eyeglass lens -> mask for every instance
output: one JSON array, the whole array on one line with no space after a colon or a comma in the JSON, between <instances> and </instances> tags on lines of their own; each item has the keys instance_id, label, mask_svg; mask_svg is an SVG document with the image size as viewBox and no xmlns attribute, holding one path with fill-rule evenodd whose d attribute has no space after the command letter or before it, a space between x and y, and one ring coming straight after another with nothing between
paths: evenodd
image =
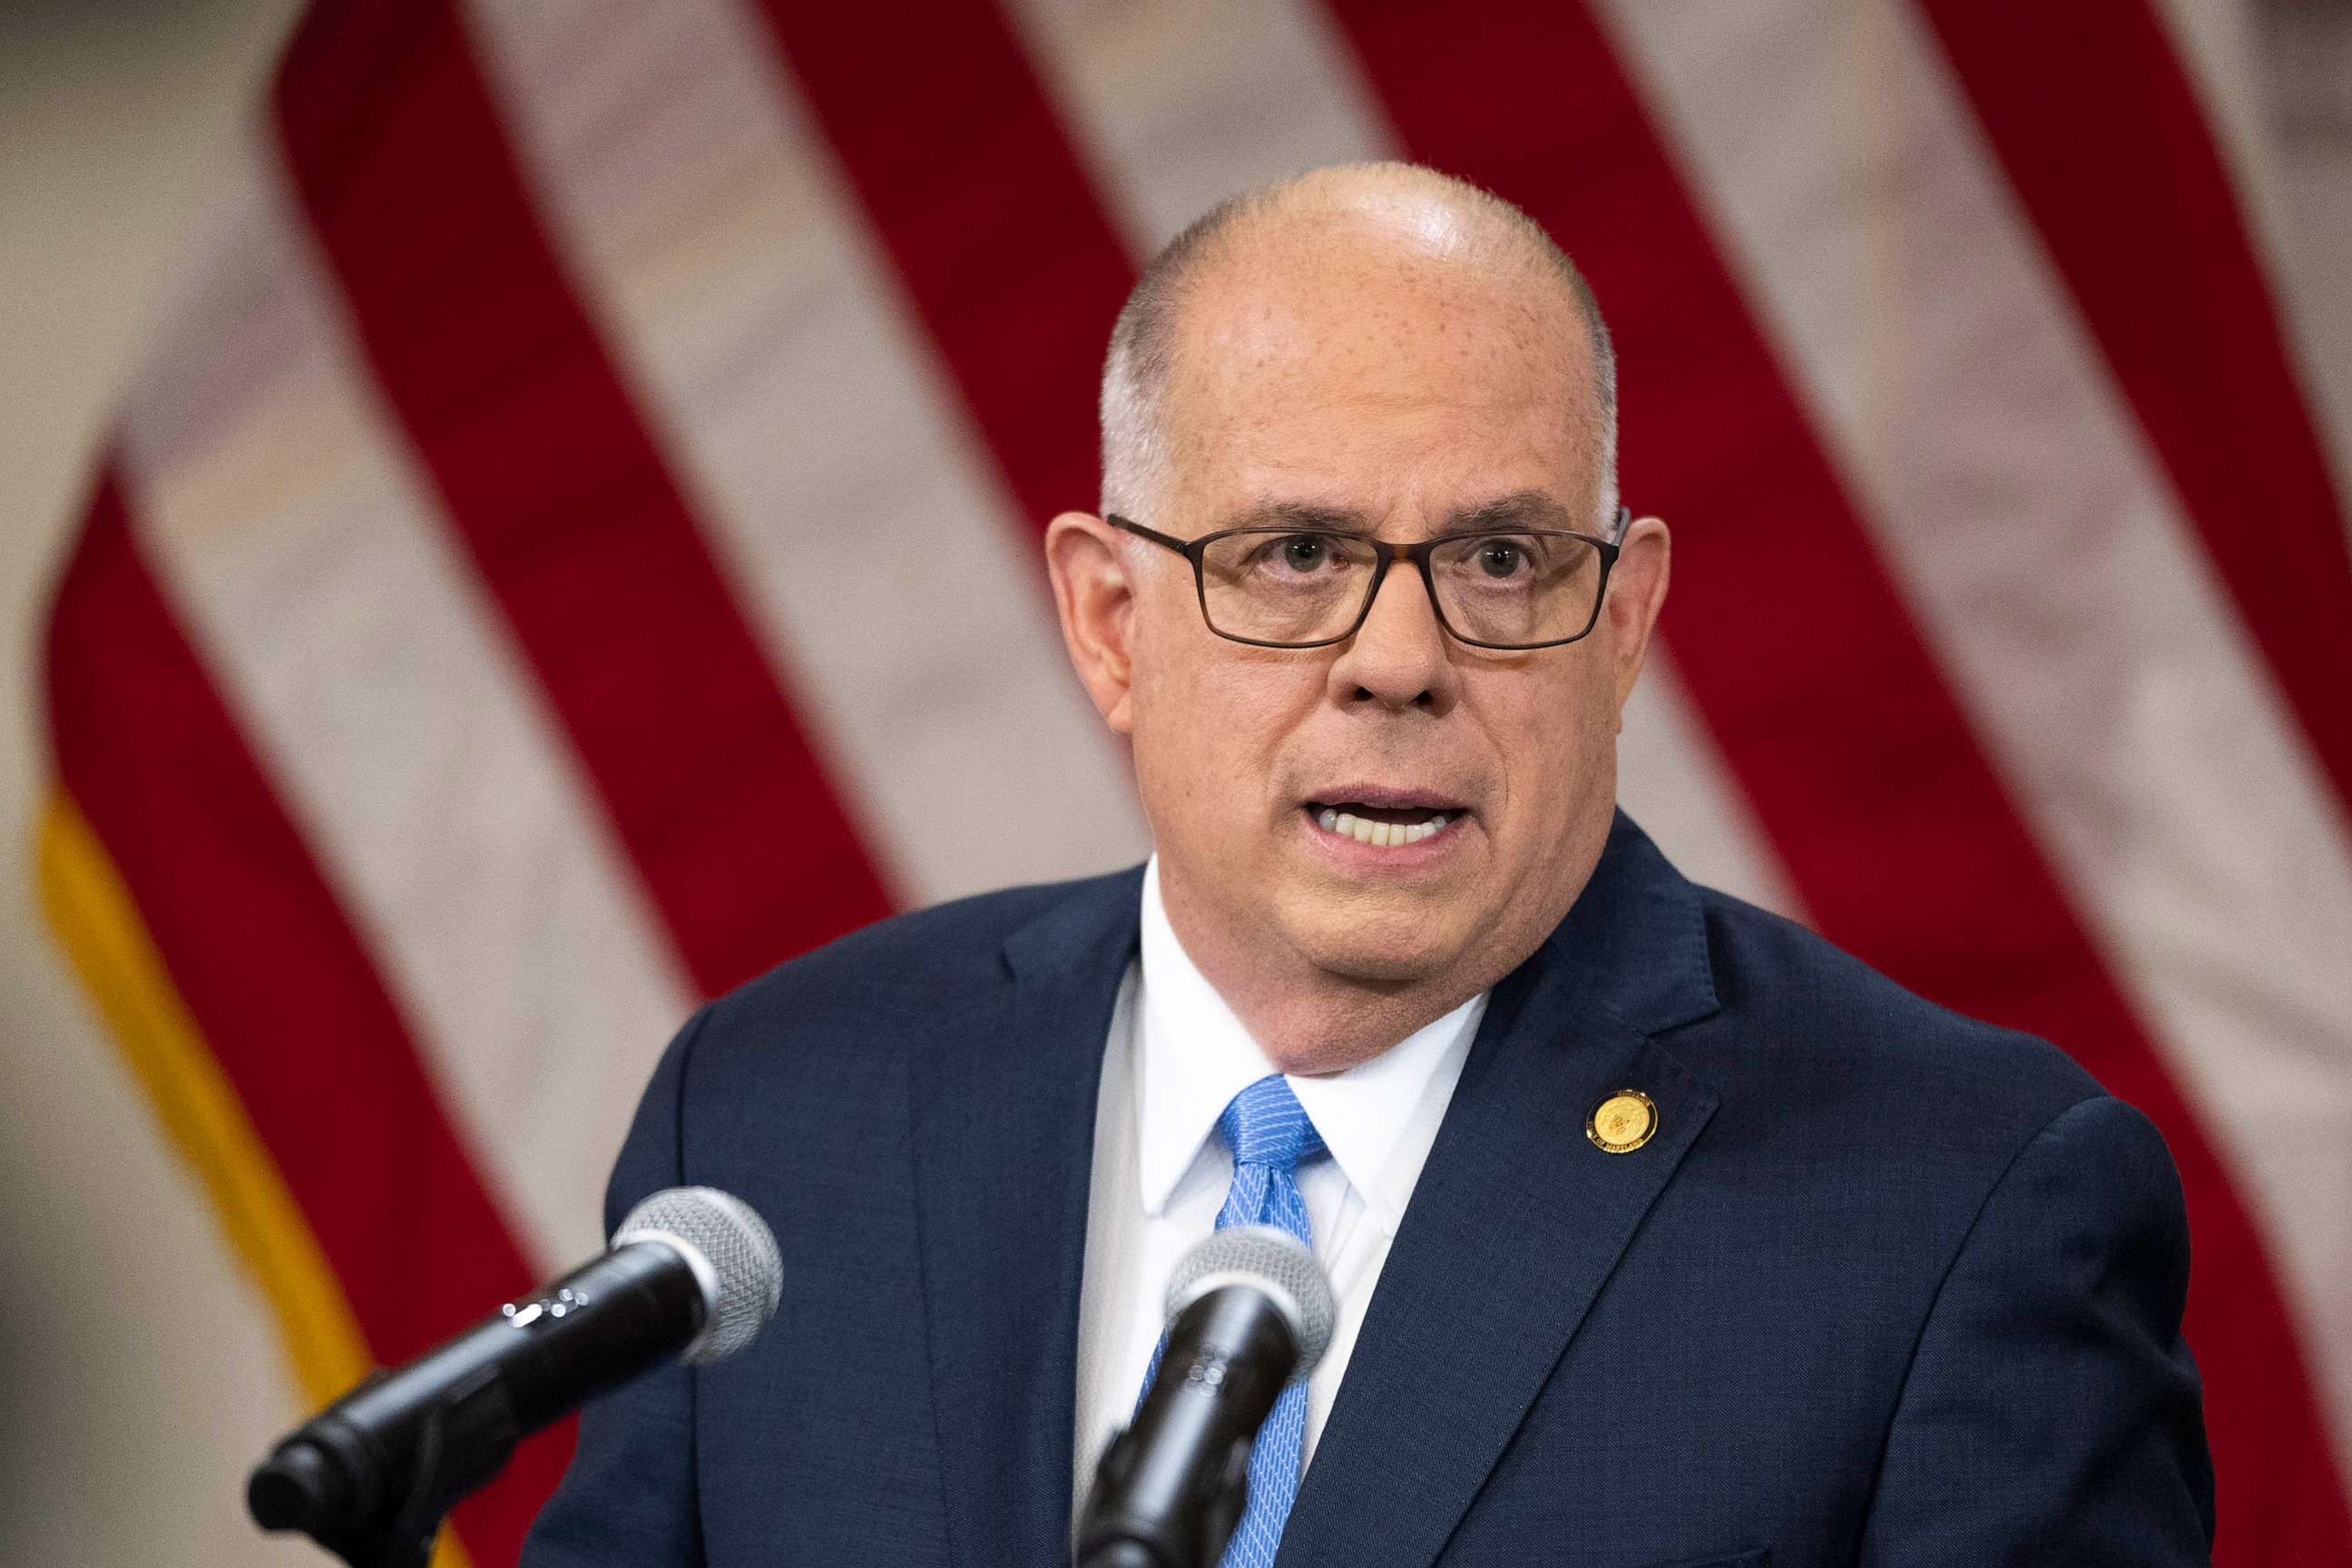
<instances>
[{"instance_id":1,"label":"eyeglass lens","mask_svg":"<svg viewBox=\"0 0 2352 1568\"><path fill-rule=\"evenodd\" d=\"M1210 626L1222 634L1270 644L1309 644L1346 636L1365 607L1381 552L1370 541L1351 535L1267 530L1230 533L1212 541L1201 554L1202 596ZM1570 534L1536 531L1482 534L1447 541L1432 553L1430 578L1443 619L1456 635L1480 643L1522 647L1577 637L1591 623L1601 574L1601 552L1591 542Z\"/></svg>"}]
</instances>

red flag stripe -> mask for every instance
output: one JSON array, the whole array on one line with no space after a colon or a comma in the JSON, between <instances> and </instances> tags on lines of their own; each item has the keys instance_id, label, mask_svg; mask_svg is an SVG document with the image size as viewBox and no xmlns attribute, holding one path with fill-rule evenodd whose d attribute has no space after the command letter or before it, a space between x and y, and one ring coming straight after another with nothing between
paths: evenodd
<instances>
[{"instance_id":1,"label":"red flag stripe","mask_svg":"<svg viewBox=\"0 0 2352 1568\"><path fill-rule=\"evenodd\" d=\"M119 486L110 479L99 489L85 532L58 588L47 645L50 730L59 774L127 884L187 1006L333 1268L374 1356L389 1363L416 1352L532 1281L521 1254L442 1110L403 1017L162 595L133 538ZM568 1433L528 1445L500 1481L459 1515L460 1529L483 1562L512 1561L532 1511L560 1472L571 1447Z\"/></svg>"},{"instance_id":2,"label":"red flag stripe","mask_svg":"<svg viewBox=\"0 0 2352 1568\"><path fill-rule=\"evenodd\" d=\"M1822 929L1907 984L1953 1006L2053 1037L2163 1126L2181 1169L2198 1243L2190 1310L2222 1487L2224 1561L2331 1560L2352 1552L2352 1525L2274 1274L2231 1184L2000 783L1885 572L1603 37L1582 9L1499 0L1471 11L1391 4L1341 6L1340 21L1413 154L1486 184L1523 205L1579 257L1610 310L1625 361L1627 494L1683 523L1670 626L1680 668ZM1689 443L1706 443L1707 464L1683 460Z\"/></svg>"},{"instance_id":3,"label":"red flag stripe","mask_svg":"<svg viewBox=\"0 0 2352 1568\"><path fill-rule=\"evenodd\" d=\"M902 0L838 6L762 0L761 7L814 112L1013 492L1039 530L1059 510L1093 504L1097 478L1093 400L1108 327L1133 280L1133 270L1014 35L993 5L935 6Z\"/></svg>"},{"instance_id":4,"label":"red flag stripe","mask_svg":"<svg viewBox=\"0 0 2352 1568\"><path fill-rule=\"evenodd\" d=\"M526 191L461 24L448 5L332 0L313 9L288 54L275 98L288 165L382 389L560 718L698 985L714 994L789 956L890 911L882 879L721 576L592 324L572 293Z\"/></svg>"},{"instance_id":5,"label":"red flag stripe","mask_svg":"<svg viewBox=\"0 0 2352 1568\"><path fill-rule=\"evenodd\" d=\"M2008 177L2112 368L2344 806L2352 810L2352 709L2341 690L2352 665L2352 563L2342 509L2240 205L2170 39L2146 0L2084 0L2056 6L2022 0L1920 0Z\"/></svg>"}]
</instances>

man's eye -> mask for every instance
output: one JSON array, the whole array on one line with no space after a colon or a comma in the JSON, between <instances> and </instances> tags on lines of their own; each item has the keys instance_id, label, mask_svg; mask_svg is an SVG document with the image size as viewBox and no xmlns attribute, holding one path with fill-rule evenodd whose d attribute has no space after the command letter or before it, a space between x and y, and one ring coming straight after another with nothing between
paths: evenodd
<instances>
[{"instance_id":1,"label":"man's eye","mask_svg":"<svg viewBox=\"0 0 2352 1568\"><path fill-rule=\"evenodd\" d=\"M1320 537L1312 535L1293 535L1278 542L1276 553L1281 563L1291 570L1304 573L1318 570L1328 563L1331 555L1329 542Z\"/></svg>"},{"instance_id":2,"label":"man's eye","mask_svg":"<svg viewBox=\"0 0 2352 1568\"><path fill-rule=\"evenodd\" d=\"M1528 550L1520 542L1508 540L1492 540L1478 545L1475 557L1486 574L1496 578L1507 578L1524 571L1529 563Z\"/></svg>"}]
</instances>

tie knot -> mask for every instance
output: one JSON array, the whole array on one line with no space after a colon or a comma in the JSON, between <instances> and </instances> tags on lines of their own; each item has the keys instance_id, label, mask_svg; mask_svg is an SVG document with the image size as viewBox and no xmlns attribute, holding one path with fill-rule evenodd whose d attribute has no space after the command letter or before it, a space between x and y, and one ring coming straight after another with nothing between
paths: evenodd
<instances>
[{"instance_id":1,"label":"tie knot","mask_svg":"<svg viewBox=\"0 0 2352 1568\"><path fill-rule=\"evenodd\" d=\"M1217 1130L1237 1166L1255 1164L1293 1173L1300 1162L1321 1153L1326 1145L1284 1077L1271 1074L1245 1088L1234 1098L1218 1120Z\"/></svg>"}]
</instances>

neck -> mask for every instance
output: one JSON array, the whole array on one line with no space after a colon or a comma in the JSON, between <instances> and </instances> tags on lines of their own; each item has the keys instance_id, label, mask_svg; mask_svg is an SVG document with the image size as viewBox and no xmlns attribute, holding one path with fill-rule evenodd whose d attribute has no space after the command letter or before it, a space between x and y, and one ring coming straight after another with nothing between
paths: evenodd
<instances>
[{"instance_id":1,"label":"neck","mask_svg":"<svg viewBox=\"0 0 2352 1568\"><path fill-rule=\"evenodd\" d=\"M1493 973L1465 969L1407 980L1369 980L1322 968L1265 933L1237 934L1213 912L1192 900L1161 863L1160 897L1170 925L1186 955L1233 1011L1276 1067L1284 1072L1315 1077L1337 1073L1375 1058L1488 988L1518 961Z\"/></svg>"}]
</instances>

